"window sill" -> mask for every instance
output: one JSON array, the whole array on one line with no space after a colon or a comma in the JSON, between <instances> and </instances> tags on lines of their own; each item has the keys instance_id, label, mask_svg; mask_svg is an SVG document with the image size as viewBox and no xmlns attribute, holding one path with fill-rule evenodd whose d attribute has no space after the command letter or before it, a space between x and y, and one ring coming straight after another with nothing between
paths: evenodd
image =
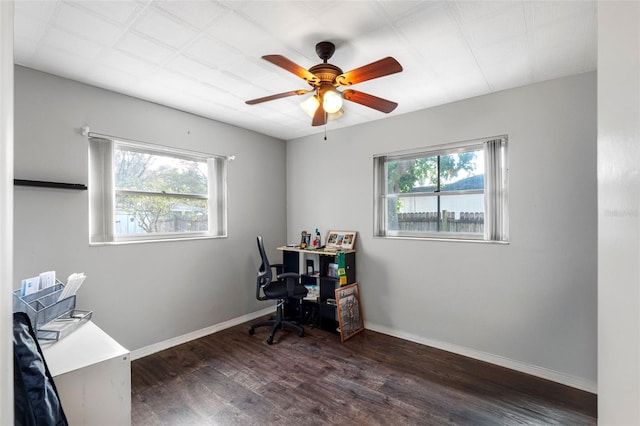
<instances>
[{"instance_id":1,"label":"window sill","mask_svg":"<svg viewBox=\"0 0 640 426\"><path fill-rule=\"evenodd\" d=\"M88 246L93 247L119 245L141 244L152 243L174 242L181 241L192 241L196 240L217 239L222 239L227 238L227 235L217 236L211 236L207 235L207 236L176 237L166 238L151 238L139 240L125 240L106 242L90 242Z\"/></svg>"},{"instance_id":2,"label":"window sill","mask_svg":"<svg viewBox=\"0 0 640 426\"><path fill-rule=\"evenodd\" d=\"M451 242L471 243L492 244L504 245L508 245L511 243L508 241L497 241L480 239L460 238L442 238L434 237L404 236L382 236L374 235L374 239L391 240L403 240L426 241Z\"/></svg>"}]
</instances>

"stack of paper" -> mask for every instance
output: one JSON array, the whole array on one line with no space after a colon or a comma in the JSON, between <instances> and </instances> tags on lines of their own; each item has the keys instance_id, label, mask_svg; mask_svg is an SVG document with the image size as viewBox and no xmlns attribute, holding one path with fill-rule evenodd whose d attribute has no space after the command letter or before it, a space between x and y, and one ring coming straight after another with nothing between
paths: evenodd
<instances>
[{"instance_id":1,"label":"stack of paper","mask_svg":"<svg viewBox=\"0 0 640 426\"><path fill-rule=\"evenodd\" d=\"M77 290L79 289L86 277L84 273L74 273L69 276L66 284L58 300L62 300L76 294Z\"/></svg>"},{"instance_id":2,"label":"stack of paper","mask_svg":"<svg viewBox=\"0 0 640 426\"><path fill-rule=\"evenodd\" d=\"M21 280L21 296L26 296L36 292L47 288L55 285L56 281L56 275L55 271L49 271L41 273L37 276Z\"/></svg>"},{"instance_id":3,"label":"stack of paper","mask_svg":"<svg viewBox=\"0 0 640 426\"><path fill-rule=\"evenodd\" d=\"M48 272L43 272L39 274L40 280L40 290L42 290L50 287L56 284L56 272L54 271L46 271Z\"/></svg>"},{"instance_id":4,"label":"stack of paper","mask_svg":"<svg viewBox=\"0 0 640 426\"><path fill-rule=\"evenodd\" d=\"M21 295L26 296L34 293L39 291L39 286L40 278L39 276L33 277L21 280Z\"/></svg>"}]
</instances>

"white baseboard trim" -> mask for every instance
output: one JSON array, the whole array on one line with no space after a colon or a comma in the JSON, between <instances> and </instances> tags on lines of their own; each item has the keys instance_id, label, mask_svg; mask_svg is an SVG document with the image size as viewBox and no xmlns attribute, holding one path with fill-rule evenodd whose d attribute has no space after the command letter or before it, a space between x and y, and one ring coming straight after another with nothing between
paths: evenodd
<instances>
[{"instance_id":1,"label":"white baseboard trim","mask_svg":"<svg viewBox=\"0 0 640 426\"><path fill-rule=\"evenodd\" d=\"M445 342L425 338L367 322L366 327L368 329L395 337L432 347L486 362L558 383L591 393L597 394L597 385L595 382L563 373L553 370L533 365L477 350Z\"/></svg>"},{"instance_id":2,"label":"white baseboard trim","mask_svg":"<svg viewBox=\"0 0 640 426\"><path fill-rule=\"evenodd\" d=\"M274 307L270 307L258 311L198 330L157 343L132 351L130 358L133 361L181 344L206 336L243 323L275 312Z\"/></svg>"}]
</instances>

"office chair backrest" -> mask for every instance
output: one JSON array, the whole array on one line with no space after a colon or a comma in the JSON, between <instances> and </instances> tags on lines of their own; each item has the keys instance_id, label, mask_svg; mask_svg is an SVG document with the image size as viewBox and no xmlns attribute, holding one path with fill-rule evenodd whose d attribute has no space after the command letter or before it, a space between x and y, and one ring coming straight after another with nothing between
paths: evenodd
<instances>
[{"instance_id":1,"label":"office chair backrest","mask_svg":"<svg viewBox=\"0 0 640 426\"><path fill-rule=\"evenodd\" d=\"M261 287L269 284L272 280L272 270L264 248L262 236L257 236L257 243L261 258L262 263L258 271L258 277L257 275L258 282L258 286Z\"/></svg>"}]
</instances>

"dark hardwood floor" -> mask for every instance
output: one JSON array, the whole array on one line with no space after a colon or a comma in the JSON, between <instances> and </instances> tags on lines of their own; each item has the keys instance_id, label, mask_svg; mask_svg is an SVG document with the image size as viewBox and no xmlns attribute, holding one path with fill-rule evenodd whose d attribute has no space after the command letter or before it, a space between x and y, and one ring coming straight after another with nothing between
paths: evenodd
<instances>
[{"instance_id":1,"label":"dark hardwood floor","mask_svg":"<svg viewBox=\"0 0 640 426\"><path fill-rule=\"evenodd\" d=\"M250 337L246 323L132 362L132 425L314 425L329 424L352 425L436 425L446 424L481 425L596 425L596 396L592 394L486 363L367 330L341 344L339 336L307 327L305 337L299 338L295 332L277 332L273 346L265 344L268 328L260 328Z\"/></svg>"}]
</instances>

